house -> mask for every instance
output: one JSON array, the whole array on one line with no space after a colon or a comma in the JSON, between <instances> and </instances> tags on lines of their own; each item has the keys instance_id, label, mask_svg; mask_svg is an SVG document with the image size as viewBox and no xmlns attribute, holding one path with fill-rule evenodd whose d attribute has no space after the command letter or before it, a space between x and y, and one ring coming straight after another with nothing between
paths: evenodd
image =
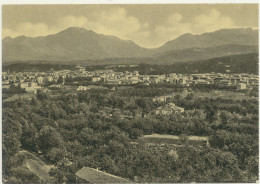
<instances>
[{"instance_id":1,"label":"house","mask_svg":"<svg viewBox=\"0 0 260 184\"><path fill-rule=\"evenodd\" d=\"M40 91L41 87L40 86L37 86L33 87L26 87L25 90L27 93L35 93L36 94L39 89Z\"/></svg>"},{"instance_id":2,"label":"house","mask_svg":"<svg viewBox=\"0 0 260 184\"><path fill-rule=\"evenodd\" d=\"M210 84L210 82L205 80L199 79L200 80L196 80L195 83L196 84Z\"/></svg>"},{"instance_id":3,"label":"house","mask_svg":"<svg viewBox=\"0 0 260 184\"><path fill-rule=\"evenodd\" d=\"M84 68L80 66L78 64L75 68L77 72L81 72L85 71L85 68Z\"/></svg>"},{"instance_id":4,"label":"house","mask_svg":"<svg viewBox=\"0 0 260 184\"><path fill-rule=\"evenodd\" d=\"M139 75L139 80L142 82L148 82L150 78L148 75Z\"/></svg>"},{"instance_id":5,"label":"house","mask_svg":"<svg viewBox=\"0 0 260 184\"><path fill-rule=\"evenodd\" d=\"M2 81L2 87L3 89L7 89L10 88L11 85L10 85L9 81Z\"/></svg>"},{"instance_id":6,"label":"house","mask_svg":"<svg viewBox=\"0 0 260 184\"><path fill-rule=\"evenodd\" d=\"M139 137L138 141L142 143L157 144L179 144L180 142L180 140L178 136L171 135L159 134L151 134L149 135L145 135L141 137Z\"/></svg>"},{"instance_id":7,"label":"house","mask_svg":"<svg viewBox=\"0 0 260 184\"><path fill-rule=\"evenodd\" d=\"M97 76L93 76L92 78L92 82L96 82L101 81L101 77Z\"/></svg>"},{"instance_id":8,"label":"house","mask_svg":"<svg viewBox=\"0 0 260 184\"><path fill-rule=\"evenodd\" d=\"M83 167L83 168L76 172L76 174L78 182L83 183L94 183L92 184L99 183L135 183L131 181L114 175L101 171L100 170L87 167Z\"/></svg>"},{"instance_id":9,"label":"house","mask_svg":"<svg viewBox=\"0 0 260 184\"><path fill-rule=\"evenodd\" d=\"M254 77L256 78L251 78L250 77L249 82L252 86L252 84L255 85L253 84L258 84L258 78Z\"/></svg>"},{"instance_id":10,"label":"house","mask_svg":"<svg viewBox=\"0 0 260 184\"><path fill-rule=\"evenodd\" d=\"M169 103L167 104L163 107L158 107L155 112L157 116L159 114L165 115L178 114L179 114L184 112L184 108L175 106L175 104L173 103Z\"/></svg>"},{"instance_id":11,"label":"house","mask_svg":"<svg viewBox=\"0 0 260 184\"><path fill-rule=\"evenodd\" d=\"M236 77L232 77L230 80L232 84L236 84L240 83L240 78Z\"/></svg>"},{"instance_id":12,"label":"house","mask_svg":"<svg viewBox=\"0 0 260 184\"><path fill-rule=\"evenodd\" d=\"M39 87L37 83L33 82L24 82L17 85L20 86L21 89L26 89L24 90L28 93L36 93L37 91L37 90L41 89L40 85Z\"/></svg>"},{"instance_id":13,"label":"house","mask_svg":"<svg viewBox=\"0 0 260 184\"><path fill-rule=\"evenodd\" d=\"M173 94L168 94L170 95L166 95L152 98L152 101L154 102L158 101L156 102L164 102L168 99L174 98L175 95Z\"/></svg>"},{"instance_id":14,"label":"house","mask_svg":"<svg viewBox=\"0 0 260 184\"><path fill-rule=\"evenodd\" d=\"M2 87L2 89L7 89L11 87L11 85L9 84L3 84Z\"/></svg>"},{"instance_id":15,"label":"house","mask_svg":"<svg viewBox=\"0 0 260 184\"><path fill-rule=\"evenodd\" d=\"M161 97L156 97L152 98L152 101L154 102L158 101L156 102L162 102L166 101L166 98L163 96L159 96Z\"/></svg>"},{"instance_id":16,"label":"house","mask_svg":"<svg viewBox=\"0 0 260 184\"><path fill-rule=\"evenodd\" d=\"M231 86L232 84L230 80L224 79L226 80L222 80L221 79L220 84L226 86Z\"/></svg>"},{"instance_id":17,"label":"house","mask_svg":"<svg viewBox=\"0 0 260 184\"><path fill-rule=\"evenodd\" d=\"M137 71L133 71L132 74L134 76L139 76L139 72Z\"/></svg>"},{"instance_id":18,"label":"house","mask_svg":"<svg viewBox=\"0 0 260 184\"><path fill-rule=\"evenodd\" d=\"M209 141L208 137L194 136L188 136L187 139L187 143L191 145L207 146L211 145L209 143Z\"/></svg>"},{"instance_id":19,"label":"house","mask_svg":"<svg viewBox=\"0 0 260 184\"><path fill-rule=\"evenodd\" d=\"M37 82L40 84L44 83L44 78L40 76L41 77L37 77Z\"/></svg>"},{"instance_id":20,"label":"house","mask_svg":"<svg viewBox=\"0 0 260 184\"><path fill-rule=\"evenodd\" d=\"M44 81L47 82L52 82L53 81L53 77L49 76L45 77L44 76Z\"/></svg>"},{"instance_id":21,"label":"house","mask_svg":"<svg viewBox=\"0 0 260 184\"><path fill-rule=\"evenodd\" d=\"M117 85L121 84L121 81L116 79L108 79L106 82L107 84L112 85Z\"/></svg>"},{"instance_id":22,"label":"house","mask_svg":"<svg viewBox=\"0 0 260 184\"><path fill-rule=\"evenodd\" d=\"M237 86L238 91L239 90L243 90L247 88L247 85L244 83L239 83Z\"/></svg>"},{"instance_id":23,"label":"house","mask_svg":"<svg viewBox=\"0 0 260 184\"><path fill-rule=\"evenodd\" d=\"M222 77L218 77L214 78L214 84L220 84L223 79Z\"/></svg>"},{"instance_id":24,"label":"house","mask_svg":"<svg viewBox=\"0 0 260 184\"><path fill-rule=\"evenodd\" d=\"M21 89L23 89L30 86L28 84L27 82L22 82L24 83L20 83L19 85Z\"/></svg>"}]
</instances>

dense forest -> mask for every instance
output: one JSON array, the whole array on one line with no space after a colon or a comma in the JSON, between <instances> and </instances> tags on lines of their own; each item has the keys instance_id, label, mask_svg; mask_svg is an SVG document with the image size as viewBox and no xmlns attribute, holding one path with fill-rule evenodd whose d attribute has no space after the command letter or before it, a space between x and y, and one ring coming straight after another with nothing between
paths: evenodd
<instances>
[{"instance_id":1,"label":"dense forest","mask_svg":"<svg viewBox=\"0 0 260 184\"><path fill-rule=\"evenodd\" d=\"M139 65L134 67L129 66L133 63L134 58L130 59L127 59L127 62L120 62L125 59L117 59L117 64L123 64L127 67L120 67L117 65L106 64L108 65L98 65L99 61L95 61L90 65L86 65L90 62L81 61L82 66L86 66L86 71L93 71L108 68L112 68L116 71L129 71L138 70L142 74L159 74L180 73L184 74L199 73L208 73L212 72L219 73L247 73L258 74L258 53L251 53L249 54L242 54L216 58L205 60L196 61L182 62L172 64L164 65L159 65L160 61L152 62L152 58L146 59L135 59L139 61L134 63ZM34 71L46 72L52 70L72 69L76 67L69 63L78 63L75 61L69 62L68 64L54 64L51 62L36 61L29 63L21 63L18 61L12 64L3 64L3 71L15 72ZM108 59L109 63L111 59ZM145 62L149 60L151 62Z\"/></svg>"},{"instance_id":2,"label":"dense forest","mask_svg":"<svg viewBox=\"0 0 260 184\"><path fill-rule=\"evenodd\" d=\"M26 158L20 155L20 150L26 150L39 154L50 163L54 165L50 172L57 183L77 183L75 173L84 166L98 168L103 171L132 180L137 177L139 182L255 182L258 178L258 98L244 92L245 98L237 97L238 92L232 89L215 89L200 87L189 87L187 96L182 94L184 87L160 86L150 86L144 87L138 86L122 86L113 91L108 89L90 90L86 92L77 92L69 93L60 89L54 90L50 93L37 92L36 98L26 101L19 100L3 103L3 177L8 183L21 182L31 183L40 182L36 175L21 167ZM167 154L168 150L146 146L141 144L137 145L130 144L140 136L153 133L176 135L196 135L209 137L211 147L199 147L188 145L176 148L177 157ZM154 109L169 102L173 102L186 110L183 115L179 114L167 116L163 115L155 115ZM175 97L165 102L153 102L152 97L163 95L175 92ZM212 98L214 90L231 93L234 97L227 99L222 97ZM208 98L196 95L202 93L208 93ZM131 117L131 119L122 118L122 114ZM72 163L67 165L68 160Z\"/></svg>"}]
</instances>

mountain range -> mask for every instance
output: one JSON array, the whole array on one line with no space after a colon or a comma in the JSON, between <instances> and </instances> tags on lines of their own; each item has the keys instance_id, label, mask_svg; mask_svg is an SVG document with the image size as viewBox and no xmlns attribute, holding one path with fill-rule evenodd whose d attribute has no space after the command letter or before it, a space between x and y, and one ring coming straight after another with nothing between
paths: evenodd
<instances>
[{"instance_id":1,"label":"mountain range","mask_svg":"<svg viewBox=\"0 0 260 184\"><path fill-rule=\"evenodd\" d=\"M208 33L204 33L200 35L184 34L173 40L167 42L160 47L150 49L141 47L130 40L122 40L114 36L99 34L83 28L71 27L55 34L37 37L30 37L20 36L15 38L7 37L2 40L2 44L3 62L5 63L34 61L32 62L42 61L60 63L73 61L74 62L81 61L96 60L100 61L113 58L133 58L147 60L164 64L169 63L207 59L215 57L258 52L258 30L254 30L250 28L224 29Z\"/></svg>"}]
</instances>

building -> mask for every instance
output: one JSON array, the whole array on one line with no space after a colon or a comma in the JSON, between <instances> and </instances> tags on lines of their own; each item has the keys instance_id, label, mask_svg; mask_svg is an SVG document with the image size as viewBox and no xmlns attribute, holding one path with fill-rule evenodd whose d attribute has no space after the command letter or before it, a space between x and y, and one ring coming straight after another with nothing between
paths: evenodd
<instances>
[{"instance_id":1,"label":"building","mask_svg":"<svg viewBox=\"0 0 260 184\"><path fill-rule=\"evenodd\" d=\"M232 84L236 84L240 83L240 78L236 77L232 77L230 80Z\"/></svg>"},{"instance_id":2,"label":"building","mask_svg":"<svg viewBox=\"0 0 260 184\"><path fill-rule=\"evenodd\" d=\"M158 107L155 112L157 116L158 115L160 114L163 115L168 115L175 114L179 114L184 112L184 108L175 106L175 104L173 103L169 103L167 104L163 107Z\"/></svg>"},{"instance_id":3,"label":"building","mask_svg":"<svg viewBox=\"0 0 260 184\"><path fill-rule=\"evenodd\" d=\"M83 89L83 91L87 90L87 86L78 86L77 89L77 91L82 91Z\"/></svg>"},{"instance_id":4,"label":"building","mask_svg":"<svg viewBox=\"0 0 260 184\"><path fill-rule=\"evenodd\" d=\"M142 143L163 144L179 144L180 142L180 140L178 136L170 135L156 134L152 134L150 135L145 135L141 137L140 137L138 141Z\"/></svg>"},{"instance_id":5,"label":"building","mask_svg":"<svg viewBox=\"0 0 260 184\"><path fill-rule=\"evenodd\" d=\"M40 91L41 87L40 86L37 86L33 87L26 87L25 90L27 93L35 93L36 94L39 89Z\"/></svg>"},{"instance_id":6,"label":"building","mask_svg":"<svg viewBox=\"0 0 260 184\"><path fill-rule=\"evenodd\" d=\"M222 77L218 77L214 78L214 84L220 84L223 79Z\"/></svg>"},{"instance_id":7,"label":"building","mask_svg":"<svg viewBox=\"0 0 260 184\"><path fill-rule=\"evenodd\" d=\"M106 183L135 183L131 181L114 175L101 171L100 170L87 167L83 167L83 168L76 172L77 179L79 183L91 183L95 184Z\"/></svg>"},{"instance_id":8,"label":"building","mask_svg":"<svg viewBox=\"0 0 260 184\"><path fill-rule=\"evenodd\" d=\"M121 81L116 79L109 79L105 81L107 82L106 83L110 85L117 85L121 84Z\"/></svg>"},{"instance_id":9,"label":"building","mask_svg":"<svg viewBox=\"0 0 260 184\"><path fill-rule=\"evenodd\" d=\"M94 89L108 89L108 88L104 86L90 85L88 86L79 86L77 87L77 91L84 91Z\"/></svg>"},{"instance_id":10,"label":"building","mask_svg":"<svg viewBox=\"0 0 260 184\"><path fill-rule=\"evenodd\" d=\"M2 87L2 89L8 89L12 86L9 84L3 84Z\"/></svg>"},{"instance_id":11,"label":"building","mask_svg":"<svg viewBox=\"0 0 260 184\"><path fill-rule=\"evenodd\" d=\"M156 102L164 102L168 99L174 98L175 95L173 94L168 94L170 95L161 96L152 98L152 101L154 102L158 101Z\"/></svg>"},{"instance_id":12,"label":"building","mask_svg":"<svg viewBox=\"0 0 260 184\"><path fill-rule=\"evenodd\" d=\"M247 85L244 83L239 83L237 86L238 91L239 90L243 90L247 88Z\"/></svg>"},{"instance_id":13,"label":"building","mask_svg":"<svg viewBox=\"0 0 260 184\"><path fill-rule=\"evenodd\" d=\"M139 75L139 77L138 77L141 82L149 82L150 81L150 77L147 75Z\"/></svg>"},{"instance_id":14,"label":"building","mask_svg":"<svg viewBox=\"0 0 260 184\"><path fill-rule=\"evenodd\" d=\"M231 86L232 84L230 80L222 80L221 79L220 84L226 86Z\"/></svg>"},{"instance_id":15,"label":"building","mask_svg":"<svg viewBox=\"0 0 260 184\"><path fill-rule=\"evenodd\" d=\"M201 145L207 146L211 145L209 144L209 140L208 137L194 136L187 136L186 139L187 139L187 143L191 145L196 145L203 146Z\"/></svg>"},{"instance_id":16,"label":"building","mask_svg":"<svg viewBox=\"0 0 260 184\"><path fill-rule=\"evenodd\" d=\"M101 77L97 76L93 76L92 78L92 82L96 82L101 81Z\"/></svg>"},{"instance_id":17,"label":"building","mask_svg":"<svg viewBox=\"0 0 260 184\"><path fill-rule=\"evenodd\" d=\"M148 135L145 135L138 138L138 142L144 144L154 144L163 145L168 144L181 145L186 144L196 146L210 146L208 137L195 136L191 136L183 135L179 136L163 134L152 134Z\"/></svg>"},{"instance_id":18,"label":"building","mask_svg":"<svg viewBox=\"0 0 260 184\"><path fill-rule=\"evenodd\" d=\"M40 85L39 87L38 84L35 82L24 82L17 85L20 86L21 89L26 89L24 90L28 93L37 93L37 90L41 89Z\"/></svg>"},{"instance_id":19,"label":"building","mask_svg":"<svg viewBox=\"0 0 260 184\"><path fill-rule=\"evenodd\" d=\"M3 89L7 89L11 87L10 83L8 82L10 81L2 81L2 87Z\"/></svg>"},{"instance_id":20,"label":"building","mask_svg":"<svg viewBox=\"0 0 260 184\"><path fill-rule=\"evenodd\" d=\"M258 78L254 77L255 78L250 78L249 81L250 84L253 85L258 84Z\"/></svg>"},{"instance_id":21,"label":"building","mask_svg":"<svg viewBox=\"0 0 260 184\"><path fill-rule=\"evenodd\" d=\"M200 80L196 80L195 83L196 84L210 84L210 82L205 80L199 79Z\"/></svg>"}]
</instances>

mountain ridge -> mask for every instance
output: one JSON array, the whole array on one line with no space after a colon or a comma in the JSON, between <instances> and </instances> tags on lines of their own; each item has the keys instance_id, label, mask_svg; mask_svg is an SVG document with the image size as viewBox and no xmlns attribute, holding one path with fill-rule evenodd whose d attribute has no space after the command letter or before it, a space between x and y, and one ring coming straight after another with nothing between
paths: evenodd
<instances>
[{"instance_id":1,"label":"mountain ridge","mask_svg":"<svg viewBox=\"0 0 260 184\"><path fill-rule=\"evenodd\" d=\"M198 35L194 35L190 33L187 33L180 36L173 40L170 40L160 47L158 49L162 51L172 50L176 50L194 47L205 47L222 45L231 44L255 45L258 45L258 30L254 30L251 28L235 28L233 29L222 29L212 32L208 32Z\"/></svg>"},{"instance_id":2,"label":"mountain ridge","mask_svg":"<svg viewBox=\"0 0 260 184\"><path fill-rule=\"evenodd\" d=\"M142 47L130 40L123 40L115 36L95 33L94 31L78 27L71 27L57 33L45 36L32 37L20 36L15 38L7 37L2 40L3 48L3 61L6 62L14 61L43 60L49 61L54 60L58 62L78 60L97 60L109 58L134 58L143 57L152 58L169 54L169 52L178 53L181 58L177 60L193 60L192 54L189 59L186 57L187 53L183 52L184 49L199 48L204 48L217 47L223 45L237 45L236 48L240 45L246 45L244 51L241 46L239 51L234 49L234 53L227 53L230 55L235 54L248 53L248 47L258 47L258 31L249 28L223 29L212 32L195 35L188 33L184 34L173 40L170 40L160 47L156 48L146 48ZM221 56L225 56L225 51L217 51L213 49L215 53L220 53ZM249 49L249 53L255 52L254 48L252 52ZM202 53L205 54L210 55L210 53ZM200 57L204 59L209 57Z\"/></svg>"}]
</instances>

